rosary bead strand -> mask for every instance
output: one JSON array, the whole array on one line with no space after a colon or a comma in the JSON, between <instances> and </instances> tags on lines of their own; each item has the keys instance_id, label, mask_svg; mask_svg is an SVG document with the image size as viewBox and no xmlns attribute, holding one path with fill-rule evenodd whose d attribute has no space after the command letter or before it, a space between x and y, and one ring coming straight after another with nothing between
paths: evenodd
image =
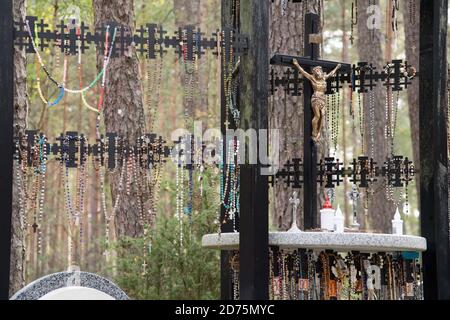
<instances>
[{"instance_id":1,"label":"rosary bead strand","mask_svg":"<svg viewBox=\"0 0 450 320\"><path fill-rule=\"evenodd\" d=\"M50 81L54 83L59 89L59 93L57 97L54 101L50 102L45 99L42 93L40 86L40 80L38 76L37 81L38 92L40 97L42 101L50 107L56 106L60 102L64 96L65 92L78 94L82 94L82 99L83 103L89 110L99 112L103 103L104 89L105 82L106 76L106 70L109 63L114 46L117 30L117 28L115 28L112 41L111 42L111 48L108 54L106 49L105 52L104 64L102 69L91 83L86 87L78 89L70 89L65 87L65 83L61 84L56 81L52 76L43 62L43 60L37 48L34 40L32 35L28 20L26 20L27 30L30 36L31 42L39 64L46 74ZM86 91L94 87L96 83L101 79L102 77L102 91L98 105L97 111L88 104L84 95ZM106 43L105 48L108 48L109 38L109 26L107 26L107 39ZM65 60L65 66L67 63Z\"/></svg>"}]
</instances>

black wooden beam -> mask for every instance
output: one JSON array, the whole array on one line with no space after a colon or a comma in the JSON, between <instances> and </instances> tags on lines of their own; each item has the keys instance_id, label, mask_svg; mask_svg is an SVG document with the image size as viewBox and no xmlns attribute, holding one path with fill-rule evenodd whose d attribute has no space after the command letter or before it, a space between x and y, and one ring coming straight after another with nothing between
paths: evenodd
<instances>
[{"instance_id":1,"label":"black wooden beam","mask_svg":"<svg viewBox=\"0 0 450 320\"><path fill-rule=\"evenodd\" d=\"M317 217L317 147L312 139L312 119L311 100L313 92L312 86L308 79L304 79L304 96L304 146L304 181L304 218L303 216L305 230L316 228L318 224ZM318 33L320 18L317 14L307 13L305 18L304 55L314 60L316 60L319 56L319 45L310 42L309 35Z\"/></svg>"},{"instance_id":2,"label":"black wooden beam","mask_svg":"<svg viewBox=\"0 0 450 320\"><path fill-rule=\"evenodd\" d=\"M260 174L261 165L244 164L240 167L241 172L240 209L241 213L240 222L240 299L245 300L268 300L269 283L268 224L268 177ZM269 72L269 1L253 0L240 1L241 32L248 35L249 43L247 54L241 57L240 70L240 90L239 105L241 109L241 128L245 130L250 129L268 129L268 94ZM246 142L247 151L249 146Z\"/></svg>"},{"instance_id":3,"label":"black wooden beam","mask_svg":"<svg viewBox=\"0 0 450 320\"><path fill-rule=\"evenodd\" d=\"M308 57L300 57L288 55L275 54L271 59L270 62L273 65L277 65L290 67L294 67L293 62L296 58L300 65L313 67L317 66L317 62ZM320 60L320 66L322 66L323 70L327 72L333 70L336 66L336 62L332 61ZM351 64L341 63L340 71L347 72L351 72L352 68Z\"/></svg>"},{"instance_id":4,"label":"black wooden beam","mask_svg":"<svg viewBox=\"0 0 450 320\"><path fill-rule=\"evenodd\" d=\"M0 92L1 96L0 103L0 149L4 155L0 157L0 205L1 209L0 218L0 299L6 301L9 297L10 264L11 242L11 226L12 204L13 156L14 149L13 140L13 116L14 94L13 88L14 82L13 72L14 70L14 44L12 0L6 0L1 2L0 9L0 40L2 51L0 55Z\"/></svg>"},{"instance_id":5,"label":"black wooden beam","mask_svg":"<svg viewBox=\"0 0 450 320\"><path fill-rule=\"evenodd\" d=\"M448 198L447 114L446 98L447 74L447 19L448 0L421 0L420 47L420 96L419 100L420 106L420 197L421 233L427 240L427 250L423 255L424 281L424 299L450 299L450 256L449 233Z\"/></svg>"}]
</instances>

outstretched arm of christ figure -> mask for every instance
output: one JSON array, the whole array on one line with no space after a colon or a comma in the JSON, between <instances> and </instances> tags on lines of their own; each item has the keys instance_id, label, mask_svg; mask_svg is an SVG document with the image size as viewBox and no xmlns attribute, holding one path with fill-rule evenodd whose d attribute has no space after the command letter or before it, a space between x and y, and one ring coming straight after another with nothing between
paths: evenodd
<instances>
[{"instance_id":1,"label":"outstretched arm of christ figure","mask_svg":"<svg viewBox=\"0 0 450 320\"><path fill-rule=\"evenodd\" d=\"M301 67L296 59L293 59L293 63L294 65L304 77L311 81L312 81L312 75L307 72Z\"/></svg>"},{"instance_id":2,"label":"outstretched arm of christ figure","mask_svg":"<svg viewBox=\"0 0 450 320\"><path fill-rule=\"evenodd\" d=\"M338 64L335 69L330 72L330 73L325 76L326 80L327 79L331 77L335 76L335 75L340 68L341 68L341 64Z\"/></svg>"}]
</instances>

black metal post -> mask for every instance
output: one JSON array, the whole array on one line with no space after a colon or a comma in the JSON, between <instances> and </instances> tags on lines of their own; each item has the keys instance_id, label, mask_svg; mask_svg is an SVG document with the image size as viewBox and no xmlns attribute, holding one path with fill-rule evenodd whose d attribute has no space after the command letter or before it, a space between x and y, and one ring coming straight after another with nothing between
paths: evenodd
<instances>
[{"instance_id":1,"label":"black metal post","mask_svg":"<svg viewBox=\"0 0 450 320\"><path fill-rule=\"evenodd\" d=\"M312 118L311 101L313 90L310 82L305 78L303 87L304 95L304 171L304 229L306 230L318 227L317 226L317 147L312 139ZM305 17L304 56L316 61L320 53L318 44L311 43L310 38L310 34L317 34L319 30L319 21L320 17L316 14L308 13Z\"/></svg>"},{"instance_id":2,"label":"black metal post","mask_svg":"<svg viewBox=\"0 0 450 320\"><path fill-rule=\"evenodd\" d=\"M268 212L268 177L260 174L261 164L246 164L240 166L241 170L240 209L241 214L240 219L240 300L267 300L269 296ZM239 103L241 114L241 126L242 130L255 129L268 129L268 94L269 72L269 1L253 0L240 1L241 32L249 36L248 53L241 57L240 70L240 88ZM247 141L245 149L249 150L250 145ZM257 143L255 140L250 143Z\"/></svg>"},{"instance_id":3,"label":"black metal post","mask_svg":"<svg viewBox=\"0 0 450 320\"><path fill-rule=\"evenodd\" d=\"M10 264L11 242L11 226L12 204L13 154L14 150L13 139L13 116L14 94L13 88L14 82L13 71L14 73L14 44L12 0L6 0L1 2L0 9L0 42L2 45L2 52L0 56L0 92L1 96L0 103L0 149L4 155L0 159L0 203L1 207L0 222L0 299L6 301L9 297Z\"/></svg>"},{"instance_id":4,"label":"black metal post","mask_svg":"<svg viewBox=\"0 0 450 320\"><path fill-rule=\"evenodd\" d=\"M421 233L427 240L427 251L423 254L424 282L424 299L450 299L450 256L448 202L448 177L447 122L446 90L447 82L447 19L448 0L421 0L420 45L420 112L420 197Z\"/></svg>"}]
</instances>

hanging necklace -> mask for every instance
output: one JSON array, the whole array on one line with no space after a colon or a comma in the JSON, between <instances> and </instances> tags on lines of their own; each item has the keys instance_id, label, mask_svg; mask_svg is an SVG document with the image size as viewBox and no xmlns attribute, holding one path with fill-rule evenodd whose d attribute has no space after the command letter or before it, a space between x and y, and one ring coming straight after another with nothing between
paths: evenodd
<instances>
[{"instance_id":1,"label":"hanging necklace","mask_svg":"<svg viewBox=\"0 0 450 320\"><path fill-rule=\"evenodd\" d=\"M16 161L15 165L16 171L16 179L18 187L19 192L18 196L19 212L19 216L24 222L25 229L28 229L28 220L26 216L27 206L27 187L28 183L27 174L27 163L24 148L22 148L22 142L19 138L16 144Z\"/></svg>"},{"instance_id":2,"label":"hanging necklace","mask_svg":"<svg viewBox=\"0 0 450 320\"><path fill-rule=\"evenodd\" d=\"M275 300L275 292L274 273L274 266L273 268L274 260L274 253L272 248L270 246L269 249L269 300Z\"/></svg>"},{"instance_id":3,"label":"hanging necklace","mask_svg":"<svg viewBox=\"0 0 450 320\"><path fill-rule=\"evenodd\" d=\"M24 152L19 151L19 155L21 158L22 166L17 165L18 170L16 173L19 183L20 192L19 197L19 214L24 218L24 224L30 231L32 236L36 236L36 247L38 256L42 253L42 228L43 214L45 199L45 188L47 165L47 155L46 136L35 136L34 145L31 150L32 158L31 167L26 166L27 158ZM27 213L28 203L29 202L32 223L28 223ZM31 191L29 194L26 187L31 184ZM31 180L27 179L27 175L34 178Z\"/></svg>"},{"instance_id":4,"label":"hanging necklace","mask_svg":"<svg viewBox=\"0 0 450 320\"><path fill-rule=\"evenodd\" d=\"M370 135L370 158L374 160L375 144L375 101L374 92L373 90L369 92L369 115Z\"/></svg>"},{"instance_id":5,"label":"hanging necklace","mask_svg":"<svg viewBox=\"0 0 450 320\"><path fill-rule=\"evenodd\" d=\"M239 272L240 269L239 254L238 252L234 252L231 256L230 261L230 266L232 283L233 299L235 301L239 300L240 294Z\"/></svg>"},{"instance_id":6,"label":"hanging necklace","mask_svg":"<svg viewBox=\"0 0 450 320\"><path fill-rule=\"evenodd\" d=\"M77 235L78 237L78 241L82 246L84 235L84 223L83 219L85 215L85 204L86 184L88 177L88 164L89 162L87 156L87 139L83 136L65 136L62 145L62 155L60 163L60 173L62 178L64 190L67 222L68 238L68 246L69 250L68 255L68 263L71 264L73 257L78 256L73 250ZM77 160L80 165L79 165L76 170L75 201L72 200L72 193L70 190L69 157L68 155L69 143L74 140L75 142L75 147L79 156ZM81 149L83 146L84 150Z\"/></svg>"},{"instance_id":7,"label":"hanging necklace","mask_svg":"<svg viewBox=\"0 0 450 320\"><path fill-rule=\"evenodd\" d=\"M234 48L231 42L232 42L235 36L235 31L230 29L230 42L228 45L229 51L227 52L226 34L224 30L220 33L222 46L221 50L222 56L223 89L225 98L225 127L227 131L229 128L229 113L230 111L236 127L239 127L240 119L240 113L237 107L237 94L238 80L235 76L240 64L240 59L238 58L235 62ZM234 28L238 29L238 24L237 19L240 5L239 1L233 1L232 4L231 14ZM228 60L226 59L228 54Z\"/></svg>"},{"instance_id":8,"label":"hanging necklace","mask_svg":"<svg viewBox=\"0 0 450 320\"><path fill-rule=\"evenodd\" d=\"M39 73L40 75L40 69L43 65L39 62L37 62L36 65L36 83L39 96L43 103L49 107L51 107L55 106L61 101L64 96L64 87L62 86L57 85L58 89L59 89L59 93L57 97L54 101L49 101L44 97L40 83L40 78Z\"/></svg>"},{"instance_id":9,"label":"hanging necklace","mask_svg":"<svg viewBox=\"0 0 450 320\"><path fill-rule=\"evenodd\" d=\"M226 58L227 54L226 49L226 43L225 30L222 33L222 50L223 78L224 93L225 97L225 108L226 112L225 119L225 127L227 131L229 128L229 124L228 120L230 111L237 128L239 125L240 115L239 111L235 105L234 98L237 89L234 83L234 75L235 71L234 60L234 53L232 44L229 47L229 62ZM230 31L230 39L234 36L232 31Z\"/></svg>"},{"instance_id":10,"label":"hanging necklace","mask_svg":"<svg viewBox=\"0 0 450 320\"><path fill-rule=\"evenodd\" d=\"M328 113L329 125L331 125L331 142L333 146L334 150L333 151L335 157L338 150L339 125L340 127L340 96L339 89L337 89L335 93L331 95L331 113L329 110ZM331 114L331 120L330 117L330 112Z\"/></svg>"},{"instance_id":11,"label":"hanging necklace","mask_svg":"<svg viewBox=\"0 0 450 320\"><path fill-rule=\"evenodd\" d=\"M67 92L76 93L81 93L82 101L84 105L87 109L97 113L96 126L96 132L97 140L100 136L99 134L100 116L103 106L105 91L107 68L110 62L111 56L114 49L115 42L117 30L117 28L114 29L113 38L112 36L111 46L109 46L109 24L106 28L105 41L105 45L103 61L103 68L94 80L90 85L82 89L82 84L80 80L80 90L72 90ZM92 106L87 102L86 97L86 93L89 89L93 88L100 79L102 79L101 83L99 100L98 100L96 108ZM79 57L78 62L81 68L81 55L79 49Z\"/></svg>"},{"instance_id":12,"label":"hanging necklace","mask_svg":"<svg viewBox=\"0 0 450 320\"><path fill-rule=\"evenodd\" d=\"M280 12L282 17L284 17L286 14L287 4L287 0L280 0Z\"/></svg>"},{"instance_id":13,"label":"hanging necklace","mask_svg":"<svg viewBox=\"0 0 450 320\"><path fill-rule=\"evenodd\" d=\"M395 139L397 123L398 112L399 98L399 92L398 90L394 101L394 95L391 87L389 83L389 80L393 72L391 72L392 64L387 64L384 69L387 75L386 98L386 120L385 135L388 142L387 146L388 150L387 149L387 154L393 156L395 152Z\"/></svg>"},{"instance_id":14,"label":"hanging necklace","mask_svg":"<svg viewBox=\"0 0 450 320\"><path fill-rule=\"evenodd\" d=\"M22 211L24 219L24 223L30 232L30 237L36 237L37 250L38 254L40 253L39 240L41 233L40 231L39 218L41 216L44 198L42 198L45 193L41 187L43 184L42 180L43 172L45 172L45 165L42 159L38 136L35 136L34 145L31 150L31 167L24 164L22 172L23 172L23 179L20 180L25 182L23 186L24 191L24 195L22 203L23 207ZM25 154L21 162L27 162L27 158ZM30 191L26 190L30 184ZM27 215L31 214L31 219ZM32 224L28 221L32 220Z\"/></svg>"},{"instance_id":15,"label":"hanging necklace","mask_svg":"<svg viewBox=\"0 0 450 320\"><path fill-rule=\"evenodd\" d=\"M176 164L176 217L178 221L179 225L179 242L181 247L183 243L183 223L182 216L183 218L184 196L184 170L183 166L184 160L184 155L180 155L180 149L181 147L179 143L176 147L176 158L175 156Z\"/></svg>"},{"instance_id":16,"label":"hanging necklace","mask_svg":"<svg viewBox=\"0 0 450 320\"><path fill-rule=\"evenodd\" d=\"M448 156L450 156L450 127L449 129L450 121L450 107L447 107L447 132ZM447 100L447 105L450 105L450 64L448 64L447 67L448 72L447 75L447 95L448 93ZM448 195L450 199L450 174L448 174L448 187L449 185L448 191ZM448 207L448 214L450 220L450 204ZM449 244L450 242L450 233L449 235ZM450 160L449 163L450 165Z\"/></svg>"},{"instance_id":17,"label":"hanging necklace","mask_svg":"<svg viewBox=\"0 0 450 320\"><path fill-rule=\"evenodd\" d=\"M146 103L148 108L149 120L149 127L150 133L153 132L156 121L158 114L160 95L162 74L163 64L164 59L162 57L154 60L154 65L152 66L149 61L146 62L147 68L146 76L147 84L147 92Z\"/></svg>"},{"instance_id":18,"label":"hanging necklace","mask_svg":"<svg viewBox=\"0 0 450 320\"><path fill-rule=\"evenodd\" d=\"M386 122L385 129L385 137L388 142L386 148L387 148L386 152L389 156L391 153L389 149L390 145L389 143L392 135L391 134L391 127L392 129L391 120L391 107L390 103L392 92L391 94L390 86L387 86L386 90L385 105L385 124Z\"/></svg>"},{"instance_id":19,"label":"hanging necklace","mask_svg":"<svg viewBox=\"0 0 450 320\"><path fill-rule=\"evenodd\" d=\"M337 92L337 104L336 113L335 128L334 147L335 157L339 147L338 144L339 135L340 123L341 123L340 118L340 107L341 109L340 102L341 102L340 91L338 87Z\"/></svg>"},{"instance_id":20,"label":"hanging necklace","mask_svg":"<svg viewBox=\"0 0 450 320\"><path fill-rule=\"evenodd\" d=\"M45 136L41 136L39 139L39 168L40 180L39 207L39 211L37 220L38 228L38 254L42 254L42 230L41 225L43 220L45 197L45 189L47 166L47 140Z\"/></svg>"},{"instance_id":21,"label":"hanging necklace","mask_svg":"<svg viewBox=\"0 0 450 320\"><path fill-rule=\"evenodd\" d=\"M153 154L157 155L154 163L152 165L154 175L152 181L154 183L150 185L152 190L151 197L153 200L151 207L150 205L151 210L150 215L150 226L154 225L156 218L156 214L157 208L156 204L159 203L160 185L161 185L162 175L164 164L163 154L164 150L162 139L158 139L160 140L154 144L154 150Z\"/></svg>"},{"instance_id":22,"label":"hanging necklace","mask_svg":"<svg viewBox=\"0 0 450 320\"><path fill-rule=\"evenodd\" d=\"M73 254L74 241L75 233L75 229L79 224L79 216L73 206L71 198L70 188L70 184L69 169L66 163L68 160L64 150L61 159L60 164L61 176L62 178L65 196L65 205L67 221L68 229L67 227L68 241L68 264L72 266ZM66 144L67 140L63 142L63 149Z\"/></svg>"},{"instance_id":23,"label":"hanging necklace","mask_svg":"<svg viewBox=\"0 0 450 320\"><path fill-rule=\"evenodd\" d=\"M64 83L62 84L58 83L50 73L45 65L37 47L30 28L28 19L26 21L27 29L33 49L36 55L39 66L45 73L48 78L59 90L59 95L55 100L51 102L46 100L43 95L40 86L40 80L38 75L37 82L39 95L42 101L50 107L57 105L61 101L64 96L65 92L72 93L79 93L83 94L90 89L97 83L100 78L102 78L102 88L104 88L105 72L109 62L112 51L114 47L114 43L116 35L117 28L114 29L113 39L111 43L111 49L107 57L104 61L103 69L99 73L91 84L86 87L78 89L70 89L65 87ZM107 26L106 36L109 40L109 26ZM105 48L109 47L108 46L108 41L105 42ZM100 107L100 102L103 103L102 98L99 102ZM94 108L91 107L87 109L93 110ZM83 98L84 102L86 102L84 96ZM81 63L79 56L79 63ZM41 71L38 68L37 71ZM39 72L36 73L39 75ZM87 103L84 104L88 105ZM105 52L106 55L106 49Z\"/></svg>"},{"instance_id":24,"label":"hanging necklace","mask_svg":"<svg viewBox=\"0 0 450 320\"><path fill-rule=\"evenodd\" d=\"M359 90L358 92L358 102L359 118L359 122L361 142L361 154L363 154L364 156L365 150L365 112L364 107L365 109L365 104L361 101L364 100L361 96L363 95Z\"/></svg>"},{"instance_id":25,"label":"hanging necklace","mask_svg":"<svg viewBox=\"0 0 450 320\"><path fill-rule=\"evenodd\" d=\"M357 25L358 21L358 0L354 0L352 3L351 16L351 34L350 39L352 46L354 43L354 27Z\"/></svg>"},{"instance_id":26,"label":"hanging necklace","mask_svg":"<svg viewBox=\"0 0 450 320\"><path fill-rule=\"evenodd\" d=\"M110 251L109 253L110 237L110 224L114 219L120 203L121 198L124 188L124 181L125 175L128 176L132 175L124 161L123 162L119 179L119 183L113 206L110 212L108 213L106 201L105 178L105 172L100 167L98 171L100 180L101 200L102 211L103 211L105 222L105 245L106 249L105 252L106 260L109 261ZM123 159L126 159L126 152L124 149ZM99 158L93 160L99 164L100 160Z\"/></svg>"},{"instance_id":27,"label":"hanging necklace","mask_svg":"<svg viewBox=\"0 0 450 320\"><path fill-rule=\"evenodd\" d=\"M305 36L305 16L307 12L307 0L303 0L301 13L300 22L301 29L300 34L300 43L303 44L305 41L304 42ZM304 50L304 46L302 45L300 47L300 54L303 55L305 54Z\"/></svg>"},{"instance_id":28,"label":"hanging necklace","mask_svg":"<svg viewBox=\"0 0 450 320\"><path fill-rule=\"evenodd\" d=\"M62 99L64 95L65 90L63 85L58 83L51 75L43 62L42 58L37 48L33 35L32 35L28 20L26 20L26 23L27 29L33 49L36 54L37 60L39 64L40 68L42 68L49 79L59 90L59 94L58 96L54 101L50 102L46 100L43 96L40 86L40 80L38 75L37 77L37 81L38 91L41 98L44 103L49 107L51 107L57 105ZM38 71L37 74L39 74Z\"/></svg>"},{"instance_id":29,"label":"hanging necklace","mask_svg":"<svg viewBox=\"0 0 450 320\"><path fill-rule=\"evenodd\" d=\"M408 4L409 12L409 22L411 25L415 25L416 23L416 11L417 13L416 4L416 0L409 0Z\"/></svg>"},{"instance_id":30,"label":"hanging necklace","mask_svg":"<svg viewBox=\"0 0 450 320\"><path fill-rule=\"evenodd\" d=\"M231 156L232 144L230 140L228 145L226 158L222 160L221 165L221 171L223 174L221 175L220 192L221 205L223 205L225 209L224 219L221 224L226 224L229 218L228 213L230 208L229 201L227 205L226 197L228 194L228 189L230 185L230 175L232 171L233 167Z\"/></svg>"},{"instance_id":31,"label":"hanging necklace","mask_svg":"<svg viewBox=\"0 0 450 320\"><path fill-rule=\"evenodd\" d=\"M184 70L184 104L185 128L188 129L193 125L194 117L194 94L195 88L198 88L198 70L196 46L192 46L192 60L188 59L188 38L187 30L182 30L181 35L182 39L181 44L181 48ZM189 221L191 221L192 213L193 191L193 173L194 167L192 161L192 153L191 151L190 160L190 166L187 166L188 174L188 179L186 182L183 175L181 182L188 191L188 199L187 206L183 208L183 213L189 217ZM192 137L186 138L185 143L191 143L192 148ZM188 159L186 156L186 162Z\"/></svg>"},{"instance_id":32,"label":"hanging necklace","mask_svg":"<svg viewBox=\"0 0 450 320\"><path fill-rule=\"evenodd\" d=\"M32 45L33 49L36 54L37 61L36 64L37 84L37 88L39 95L41 99L48 107L52 107L57 105L63 98L65 93L64 84L59 84L52 76L43 62L43 60L38 50L33 37L31 31L28 20L26 22L27 28ZM41 67L42 68L50 81L58 88L59 92L57 98L53 101L49 101L44 98L40 84L40 78L39 76ZM64 68L64 75L67 66L65 63Z\"/></svg>"},{"instance_id":33,"label":"hanging necklace","mask_svg":"<svg viewBox=\"0 0 450 320\"><path fill-rule=\"evenodd\" d=\"M181 43L182 61L184 72L184 105L185 127L187 130L190 126L190 123L193 117L193 110L195 81L197 77L198 66L195 51L193 46L192 60L188 60L188 52L187 31L183 30L181 33Z\"/></svg>"},{"instance_id":34,"label":"hanging necklace","mask_svg":"<svg viewBox=\"0 0 450 320\"><path fill-rule=\"evenodd\" d=\"M221 166L221 172L225 172L225 174L221 175L220 191L221 197L221 203L225 209L224 219L221 224L226 224L229 220L233 221L233 228L236 233L236 218L239 214L240 210L239 204L240 200L239 190L240 186L239 161L240 161L239 152L239 141L231 140L229 142L226 160L226 164Z\"/></svg>"},{"instance_id":35,"label":"hanging necklace","mask_svg":"<svg viewBox=\"0 0 450 320\"><path fill-rule=\"evenodd\" d=\"M397 46L398 28L398 22L397 13L400 9L400 5L398 0L393 0L392 15L392 19L391 24L392 22L392 30L394 34L394 38L395 46Z\"/></svg>"},{"instance_id":36,"label":"hanging necklace","mask_svg":"<svg viewBox=\"0 0 450 320\"><path fill-rule=\"evenodd\" d=\"M332 137L333 137L333 129L332 124L333 118L331 114L332 110L331 100L330 95L326 95L326 116L328 127L328 131L332 133ZM330 139L332 140L334 139Z\"/></svg>"}]
</instances>

